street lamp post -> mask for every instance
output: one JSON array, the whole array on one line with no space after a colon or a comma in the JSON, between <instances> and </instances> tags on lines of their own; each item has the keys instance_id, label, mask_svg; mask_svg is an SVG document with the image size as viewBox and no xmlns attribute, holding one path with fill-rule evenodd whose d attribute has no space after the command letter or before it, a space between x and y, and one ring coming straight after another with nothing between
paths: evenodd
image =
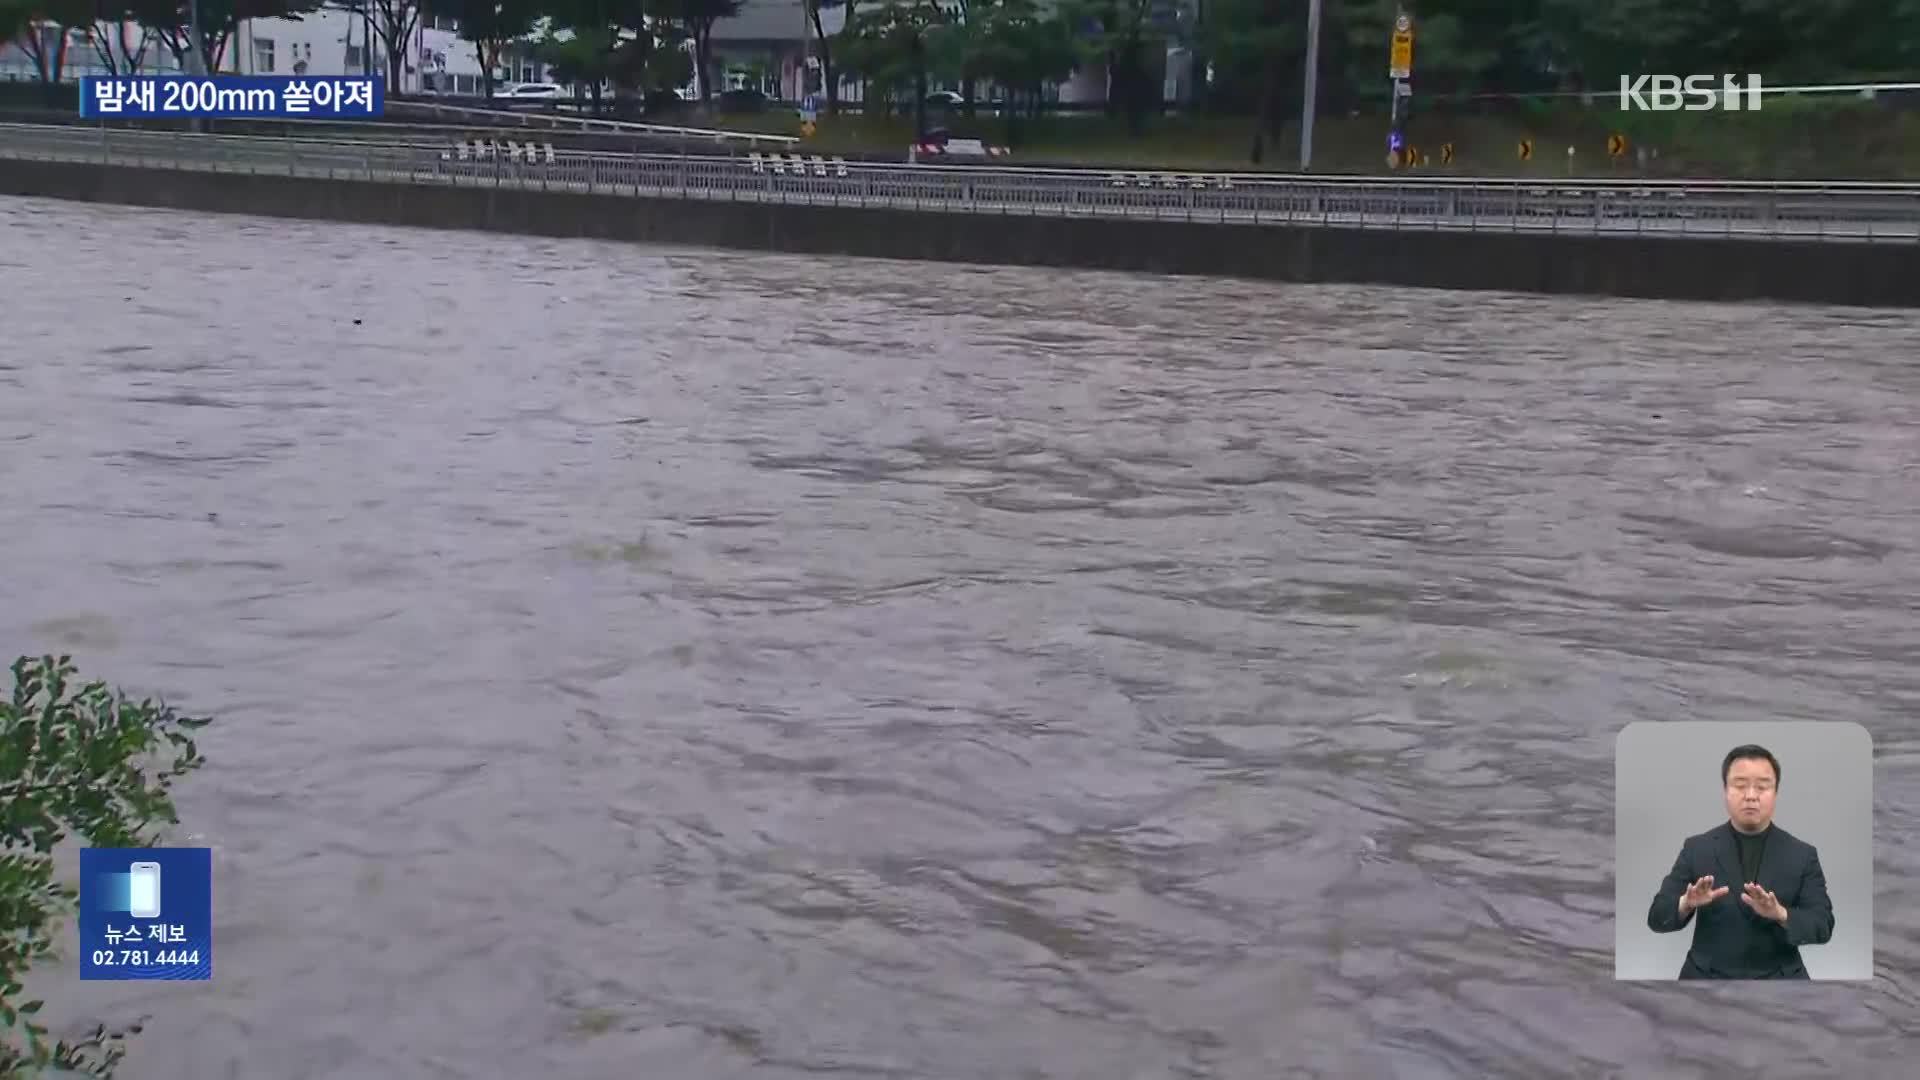
<instances>
[{"instance_id":1,"label":"street lamp post","mask_svg":"<svg viewBox=\"0 0 1920 1080\"><path fill-rule=\"evenodd\" d=\"M1311 165L1316 105L1318 60L1321 25L1322 0L1310 0L1305 79L1302 109L1300 159L1301 172L1310 172Z\"/></svg>"},{"instance_id":2,"label":"street lamp post","mask_svg":"<svg viewBox=\"0 0 1920 1080\"><path fill-rule=\"evenodd\" d=\"M191 63L188 75L199 76L206 76L204 40L200 21L199 0L189 0ZM204 133L207 129L206 119L201 116L193 116L189 129L197 133Z\"/></svg>"},{"instance_id":3,"label":"street lamp post","mask_svg":"<svg viewBox=\"0 0 1920 1080\"><path fill-rule=\"evenodd\" d=\"M198 0L190 0L190 40L192 59L191 69L187 74L198 75L206 74L204 66L204 41L202 33Z\"/></svg>"}]
</instances>

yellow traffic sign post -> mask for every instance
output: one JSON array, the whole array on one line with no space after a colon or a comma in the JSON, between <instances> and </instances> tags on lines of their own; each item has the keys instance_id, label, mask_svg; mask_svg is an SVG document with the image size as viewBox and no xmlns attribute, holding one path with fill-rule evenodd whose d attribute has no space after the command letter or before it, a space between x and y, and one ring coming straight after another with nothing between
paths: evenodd
<instances>
[{"instance_id":1,"label":"yellow traffic sign post","mask_svg":"<svg viewBox=\"0 0 1920 1080\"><path fill-rule=\"evenodd\" d=\"M1390 64L1390 78L1398 80L1410 79L1412 66L1414 37L1408 17L1403 13L1396 22L1396 27L1391 39Z\"/></svg>"},{"instance_id":2,"label":"yellow traffic sign post","mask_svg":"<svg viewBox=\"0 0 1920 1080\"><path fill-rule=\"evenodd\" d=\"M1442 144L1441 151L1441 159L1443 165L1450 165L1454 157L1454 148L1451 142Z\"/></svg>"},{"instance_id":3,"label":"yellow traffic sign post","mask_svg":"<svg viewBox=\"0 0 1920 1080\"><path fill-rule=\"evenodd\" d=\"M1530 161L1533 155L1533 142L1529 139L1522 139L1518 145L1518 156L1521 161Z\"/></svg>"},{"instance_id":4,"label":"yellow traffic sign post","mask_svg":"<svg viewBox=\"0 0 1920 1080\"><path fill-rule=\"evenodd\" d=\"M1390 155L1397 159L1402 156L1402 149L1405 144L1405 129L1410 111L1412 88L1410 83L1413 60L1414 29L1412 17L1402 9L1397 13L1393 26L1391 39L1389 73L1392 86L1391 113L1389 144Z\"/></svg>"}]
</instances>

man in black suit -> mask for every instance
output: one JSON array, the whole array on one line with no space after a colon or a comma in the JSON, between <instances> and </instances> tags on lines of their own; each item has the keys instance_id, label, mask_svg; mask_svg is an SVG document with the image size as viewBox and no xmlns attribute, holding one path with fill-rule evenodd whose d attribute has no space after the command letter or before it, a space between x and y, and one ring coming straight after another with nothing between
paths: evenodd
<instances>
[{"instance_id":1,"label":"man in black suit","mask_svg":"<svg viewBox=\"0 0 1920 1080\"><path fill-rule=\"evenodd\" d=\"M1687 839L1650 907L1647 924L1656 934L1678 931L1697 916L1692 944L1679 975L1680 979L1808 979L1799 948L1829 942L1836 922L1816 849L1771 822L1782 771L1773 754L1758 745L1734 747L1723 760L1722 779L1729 822ZM1737 899L1732 884L1740 883Z\"/></svg>"}]
</instances>

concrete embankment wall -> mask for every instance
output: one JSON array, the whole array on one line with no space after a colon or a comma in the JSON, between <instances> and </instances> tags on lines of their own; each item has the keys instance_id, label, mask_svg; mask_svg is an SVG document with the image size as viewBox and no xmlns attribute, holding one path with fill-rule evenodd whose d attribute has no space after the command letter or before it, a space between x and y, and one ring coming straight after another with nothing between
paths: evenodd
<instances>
[{"instance_id":1,"label":"concrete embankment wall","mask_svg":"<svg viewBox=\"0 0 1920 1080\"><path fill-rule=\"evenodd\" d=\"M1225 276L1283 281L1391 284L1420 287L1707 300L1763 300L1920 308L1920 243L1858 244L1523 234L1229 226L1183 222L984 216L885 209L643 199L621 196L260 176L0 159L0 193L133 205L354 222L761 250L1011 265L1072 267Z\"/></svg>"}]
</instances>

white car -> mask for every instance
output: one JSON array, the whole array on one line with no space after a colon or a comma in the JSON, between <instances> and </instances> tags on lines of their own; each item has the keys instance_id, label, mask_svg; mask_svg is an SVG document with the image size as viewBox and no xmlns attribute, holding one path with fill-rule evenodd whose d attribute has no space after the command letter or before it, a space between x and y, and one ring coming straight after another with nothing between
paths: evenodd
<instances>
[{"instance_id":1,"label":"white car","mask_svg":"<svg viewBox=\"0 0 1920 1080\"><path fill-rule=\"evenodd\" d=\"M496 99L508 106L566 102L572 100L572 95L566 88L553 84L525 83L511 86L496 94Z\"/></svg>"}]
</instances>

